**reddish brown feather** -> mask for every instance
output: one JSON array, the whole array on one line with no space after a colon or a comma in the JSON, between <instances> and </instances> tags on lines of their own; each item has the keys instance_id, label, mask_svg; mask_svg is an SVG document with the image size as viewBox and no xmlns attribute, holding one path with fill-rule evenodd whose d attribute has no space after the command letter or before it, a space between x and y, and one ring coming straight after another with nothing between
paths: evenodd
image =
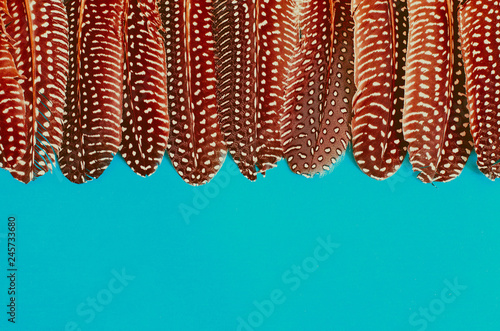
<instances>
[{"instance_id":1,"label":"reddish brown feather","mask_svg":"<svg viewBox=\"0 0 500 331\"><path fill-rule=\"evenodd\" d=\"M66 3L69 23L70 69L67 90L67 104L64 115L64 130L63 147L60 154L59 161L63 174L74 183L82 183L99 177L107 167L117 152L121 141L121 129L123 86L123 37L124 15L124 0L71 0Z\"/></svg>"},{"instance_id":2,"label":"reddish brown feather","mask_svg":"<svg viewBox=\"0 0 500 331\"><path fill-rule=\"evenodd\" d=\"M466 77L466 83L471 129L477 155L477 164L479 168L486 176L492 180L500 177L500 57L500 9L497 1L491 0L464 1L461 2L459 13L459 22Z\"/></svg>"},{"instance_id":3,"label":"reddish brown feather","mask_svg":"<svg viewBox=\"0 0 500 331\"><path fill-rule=\"evenodd\" d=\"M409 145L410 160L414 170L419 172L419 179L425 182L452 180L460 174L472 149L472 140L470 136L467 105L465 93L465 77L459 42L457 16L458 2L450 0L436 0L432 1L408 0L409 20L409 42L406 69L405 104L403 122L404 136Z\"/></svg>"},{"instance_id":4,"label":"reddish brown feather","mask_svg":"<svg viewBox=\"0 0 500 331\"><path fill-rule=\"evenodd\" d=\"M26 140L25 119L26 115L23 92L22 88L18 81L21 77L17 71L13 56L14 50L12 44L12 40L5 30L4 19L11 19L7 6L6 0L0 1L0 21L1 25L0 36L0 167L13 167L26 152Z\"/></svg>"},{"instance_id":5,"label":"reddish brown feather","mask_svg":"<svg viewBox=\"0 0 500 331\"><path fill-rule=\"evenodd\" d=\"M285 156L292 171L307 176L312 176L327 170L340 158L346 149L350 139L351 101L354 92L353 77L353 23L350 13L350 0L309 0L298 4L299 24L301 37L297 44L288 79L285 108L281 129Z\"/></svg>"},{"instance_id":6,"label":"reddish brown feather","mask_svg":"<svg viewBox=\"0 0 500 331\"><path fill-rule=\"evenodd\" d=\"M171 127L168 144L168 152L173 165L183 180L192 185L200 185L206 183L213 178L223 163L226 153L217 115L216 98L216 81L214 47L215 42L212 27L212 0L163 0L158 3L165 30L165 42L167 57L167 79L170 121Z\"/></svg>"},{"instance_id":7,"label":"reddish brown feather","mask_svg":"<svg viewBox=\"0 0 500 331\"><path fill-rule=\"evenodd\" d=\"M122 130L122 142L120 146L120 151L127 164L138 174L142 176L148 176L154 173L163 158L167 144L169 128L167 102L166 69L166 57L163 39L160 33L161 21L155 0L126 0L125 47L124 90Z\"/></svg>"},{"instance_id":8,"label":"reddish brown feather","mask_svg":"<svg viewBox=\"0 0 500 331\"><path fill-rule=\"evenodd\" d=\"M384 179L394 174L400 166L406 154L406 144L403 138L401 119L404 99L404 69L407 34L407 15L406 0L353 0L353 13L355 24L354 44L355 48L355 80L357 91L353 101L353 108L354 114L352 122L353 149L355 160L362 171L373 178Z\"/></svg>"},{"instance_id":9,"label":"reddish brown feather","mask_svg":"<svg viewBox=\"0 0 500 331\"><path fill-rule=\"evenodd\" d=\"M215 5L215 21L218 83L217 88L219 107L218 109L222 132L229 151L240 170L248 179L255 180L258 174L276 166L277 161L282 157L282 150L279 125L284 96L288 63L291 56L296 31L293 26L293 7L290 0L245 0L241 1L227 0L216 0Z\"/></svg>"},{"instance_id":10,"label":"reddish brown feather","mask_svg":"<svg viewBox=\"0 0 500 331\"><path fill-rule=\"evenodd\" d=\"M68 29L65 11L61 2L57 0L36 1L8 1L8 8L12 18L6 26L6 32L12 37L14 49L13 56L19 75L17 79L24 93L25 121L25 129L27 140L26 151L14 166L8 169L17 180L27 183L51 170L61 145L62 125L62 114L64 106L64 93L67 77L68 55L68 41L67 37Z\"/></svg>"}]
</instances>

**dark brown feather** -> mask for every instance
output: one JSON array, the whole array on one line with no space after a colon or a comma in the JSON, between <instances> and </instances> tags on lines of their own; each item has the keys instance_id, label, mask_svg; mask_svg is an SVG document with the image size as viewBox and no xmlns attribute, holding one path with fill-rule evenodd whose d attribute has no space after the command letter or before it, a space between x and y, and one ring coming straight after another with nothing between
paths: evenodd
<instances>
[{"instance_id":1,"label":"dark brown feather","mask_svg":"<svg viewBox=\"0 0 500 331\"><path fill-rule=\"evenodd\" d=\"M163 38L160 33L161 21L155 0L126 0L125 41L124 92L123 103L122 140L120 147L120 151L124 159L134 172L142 176L148 176L154 173L161 162L167 146L169 127L167 101L166 70L166 57Z\"/></svg>"},{"instance_id":2,"label":"dark brown feather","mask_svg":"<svg viewBox=\"0 0 500 331\"><path fill-rule=\"evenodd\" d=\"M59 159L62 172L71 182L82 183L97 178L103 173L117 152L121 141L121 129L123 86L123 52L124 0L71 0L66 3L69 23L70 67L67 91L67 104L64 115L64 130L63 145Z\"/></svg>"},{"instance_id":3,"label":"dark brown feather","mask_svg":"<svg viewBox=\"0 0 500 331\"><path fill-rule=\"evenodd\" d=\"M406 0L353 0L353 13L355 25L354 43L355 47L355 80L357 91L353 100L353 118L352 123L353 151L356 162L364 173L376 179L386 179L395 173L399 168L406 154L406 143L403 138L402 125L402 113L404 101L404 69L408 27L407 22Z\"/></svg>"},{"instance_id":4,"label":"dark brown feather","mask_svg":"<svg viewBox=\"0 0 500 331\"><path fill-rule=\"evenodd\" d=\"M281 127L285 157L292 171L307 176L312 176L328 170L342 155L346 149L350 139L351 101L354 93L353 74L353 23L351 15L350 0L310 0L299 3L297 8L300 39L297 43L288 79L285 109Z\"/></svg>"}]
</instances>

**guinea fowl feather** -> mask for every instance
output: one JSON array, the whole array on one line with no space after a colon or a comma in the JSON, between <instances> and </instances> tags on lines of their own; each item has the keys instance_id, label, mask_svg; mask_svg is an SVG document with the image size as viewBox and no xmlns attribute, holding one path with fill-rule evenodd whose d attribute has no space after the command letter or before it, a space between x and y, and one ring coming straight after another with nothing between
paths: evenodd
<instances>
[{"instance_id":1,"label":"guinea fowl feather","mask_svg":"<svg viewBox=\"0 0 500 331\"><path fill-rule=\"evenodd\" d=\"M26 152L26 135L25 124L26 112L22 86L17 81L22 78L17 71L15 62L13 56L14 48L12 45L13 41L6 31L4 20L11 19L7 6L6 0L0 1L0 21L1 25L0 36L0 135L0 167L8 168L13 167Z\"/></svg>"},{"instance_id":2,"label":"guinea fowl feather","mask_svg":"<svg viewBox=\"0 0 500 331\"><path fill-rule=\"evenodd\" d=\"M353 151L356 162L362 171L369 176L380 180L388 178L398 170L403 161L406 154L406 143L403 138L402 125L402 114L404 99L405 74L404 69L408 27L407 22L406 0L353 0L352 7L355 26L354 40L355 54L355 82L357 90L353 100L353 116L352 123Z\"/></svg>"},{"instance_id":3,"label":"guinea fowl feather","mask_svg":"<svg viewBox=\"0 0 500 331\"><path fill-rule=\"evenodd\" d=\"M218 81L217 88L221 129L229 152L240 169L241 173L251 180L255 180L258 173L264 173L275 166L282 156L282 147L280 129L281 110L283 103L288 63L293 49L294 35L292 2L288 0L215 0L215 18L217 70Z\"/></svg>"},{"instance_id":4,"label":"guinea fowl feather","mask_svg":"<svg viewBox=\"0 0 500 331\"><path fill-rule=\"evenodd\" d=\"M170 122L171 127L168 144L168 152L173 165L183 180L192 185L199 185L204 184L211 180L222 166L226 153L217 113L215 59L212 6L212 0L163 0L158 3L165 31L165 44L167 56L167 79Z\"/></svg>"},{"instance_id":5,"label":"guinea fowl feather","mask_svg":"<svg viewBox=\"0 0 500 331\"><path fill-rule=\"evenodd\" d=\"M500 7L497 0L463 0L460 5L459 12L459 25L466 78L466 85L471 131L477 156L477 166L489 179L493 180L500 177L500 59Z\"/></svg>"},{"instance_id":6,"label":"guinea fowl feather","mask_svg":"<svg viewBox=\"0 0 500 331\"><path fill-rule=\"evenodd\" d=\"M292 171L305 176L313 176L328 170L344 153L350 140L351 101L354 93L353 68L354 64L353 53L353 23L351 15L350 0L305 0L297 3L298 26L301 38L297 40L287 83L286 99L281 129L285 157Z\"/></svg>"},{"instance_id":7,"label":"guinea fowl feather","mask_svg":"<svg viewBox=\"0 0 500 331\"><path fill-rule=\"evenodd\" d=\"M10 90L15 105L11 105L17 114L12 130L20 130L22 121L20 113L24 111L24 133L16 133L17 137L13 136L12 145L17 151L22 151L16 155L7 155L7 168L14 178L25 183L29 182L43 175L51 170L61 146L63 108L65 103L64 98L68 67L68 26L63 4L58 0L35 1L25 0L14 0L6 2L10 15L6 15L4 3L3 17L7 22L5 26L5 31L12 40L12 51L11 55L18 73L13 72L12 67L9 73L11 82L17 81L19 85ZM22 90L23 98L19 93L19 86Z\"/></svg>"},{"instance_id":8,"label":"guinea fowl feather","mask_svg":"<svg viewBox=\"0 0 500 331\"><path fill-rule=\"evenodd\" d=\"M167 101L166 70L166 57L163 38L160 32L161 28L161 21L155 0L127 0L125 6L126 13L125 27L124 31L125 35L124 95L123 101L122 138L120 152L124 159L134 172L142 176L148 176L154 173L161 162L167 146L169 127Z\"/></svg>"},{"instance_id":9,"label":"guinea fowl feather","mask_svg":"<svg viewBox=\"0 0 500 331\"><path fill-rule=\"evenodd\" d=\"M409 24L409 33L408 52L406 65L405 106L403 113L403 131L414 170L419 172L418 178L424 182L443 181L452 180L460 174L472 150L472 141L469 129L467 102L465 92L465 77L459 42L457 14L458 2L451 0L408 0Z\"/></svg>"},{"instance_id":10,"label":"guinea fowl feather","mask_svg":"<svg viewBox=\"0 0 500 331\"><path fill-rule=\"evenodd\" d=\"M121 128L123 89L123 66L124 56L123 48L124 0L71 0L66 3L69 25L70 64L67 91L67 104L64 114L64 128L63 145L59 158L62 173L73 183L82 183L99 177L108 166L117 152L121 141Z\"/></svg>"}]
</instances>

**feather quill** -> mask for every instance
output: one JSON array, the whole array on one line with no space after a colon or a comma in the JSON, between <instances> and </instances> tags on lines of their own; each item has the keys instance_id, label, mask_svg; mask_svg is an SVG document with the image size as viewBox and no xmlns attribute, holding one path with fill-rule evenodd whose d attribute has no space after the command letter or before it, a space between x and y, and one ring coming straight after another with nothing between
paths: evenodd
<instances>
[{"instance_id":1,"label":"feather quill","mask_svg":"<svg viewBox=\"0 0 500 331\"><path fill-rule=\"evenodd\" d=\"M355 82L357 90L353 100L353 118L352 123L353 151L356 162L362 171L369 176L380 180L388 178L396 172L403 161L406 154L406 144L403 138L402 125L402 113L404 101L404 69L408 27L407 22L406 0L353 0L352 7L355 25L354 34L355 60Z\"/></svg>"},{"instance_id":2,"label":"feather quill","mask_svg":"<svg viewBox=\"0 0 500 331\"><path fill-rule=\"evenodd\" d=\"M67 104L64 114L64 128L63 145L59 159L60 166L64 176L74 183L82 183L99 177L110 163L117 152L121 141L121 128L123 89L123 52L124 0L71 0L66 3L69 23L70 66L67 90Z\"/></svg>"},{"instance_id":3,"label":"feather quill","mask_svg":"<svg viewBox=\"0 0 500 331\"><path fill-rule=\"evenodd\" d=\"M476 153L478 167L489 179L493 180L500 177L500 65L500 12L498 1L490 0L463 0L460 5L459 12L459 25L466 78L466 87L470 119L470 125Z\"/></svg>"},{"instance_id":4,"label":"feather quill","mask_svg":"<svg viewBox=\"0 0 500 331\"><path fill-rule=\"evenodd\" d=\"M13 167L26 152L26 139L25 120L26 114L22 87L17 80L22 78L17 71L13 56L14 48L12 45L13 41L6 31L4 20L11 19L7 6L6 0L0 1L0 22L1 26L0 35L0 134L0 167Z\"/></svg>"},{"instance_id":5,"label":"feather quill","mask_svg":"<svg viewBox=\"0 0 500 331\"><path fill-rule=\"evenodd\" d=\"M218 83L217 88L221 128L228 150L244 176L251 180L255 180L258 173L264 173L269 169L273 168L282 156L282 146L279 126L284 98L284 93L288 63L292 52L296 31L293 26L293 8L291 0L215 0L215 21Z\"/></svg>"},{"instance_id":6,"label":"feather quill","mask_svg":"<svg viewBox=\"0 0 500 331\"><path fill-rule=\"evenodd\" d=\"M126 12L125 29L124 93L123 102L122 141L120 147L121 154L133 171L142 176L148 176L154 173L163 158L167 144L169 129L167 101L166 70L166 57L163 39L160 33L161 25L158 9L155 0L126 0L125 8Z\"/></svg>"},{"instance_id":7,"label":"feather quill","mask_svg":"<svg viewBox=\"0 0 500 331\"><path fill-rule=\"evenodd\" d=\"M281 127L285 157L292 171L307 176L313 176L328 170L344 153L350 140L351 102L354 92L353 69L354 64L353 53L353 21L351 15L350 0L307 0L298 3L297 11L300 34L292 61L287 86L285 109Z\"/></svg>"},{"instance_id":8,"label":"feather quill","mask_svg":"<svg viewBox=\"0 0 500 331\"><path fill-rule=\"evenodd\" d=\"M403 131L405 139L408 143L408 149L413 169L419 172L418 178L424 182L440 181L445 182L453 179L460 174L472 150L472 141L469 130L467 103L465 92L465 77L459 42L457 14L458 2L451 0L408 0L409 24L409 33L408 52L406 64L405 105L403 113Z\"/></svg>"},{"instance_id":9,"label":"feather quill","mask_svg":"<svg viewBox=\"0 0 500 331\"><path fill-rule=\"evenodd\" d=\"M183 180L192 185L198 185L205 184L213 178L220 168L224 160L226 153L217 113L215 59L212 6L212 0L161 0L158 5L165 30L165 45L167 56L167 78L170 124L171 128L167 147L170 158L174 167Z\"/></svg>"},{"instance_id":10,"label":"feather quill","mask_svg":"<svg viewBox=\"0 0 500 331\"><path fill-rule=\"evenodd\" d=\"M10 16L4 30L13 39L13 48L12 55L19 75L15 77L23 92L25 119L24 127L25 133L18 136L21 140L14 143L22 143L22 137L26 136L26 143L22 155L11 156L9 170L14 178L25 183L29 182L51 170L61 146L62 126L62 115L65 102L64 95L68 68L68 28L64 6L59 0L34 1L23 0L7 1ZM21 128L19 121L14 130ZM20 96L15 97L19 106ZM13 159L18 160L12 166Z\"/></svg>"}]
</instances>

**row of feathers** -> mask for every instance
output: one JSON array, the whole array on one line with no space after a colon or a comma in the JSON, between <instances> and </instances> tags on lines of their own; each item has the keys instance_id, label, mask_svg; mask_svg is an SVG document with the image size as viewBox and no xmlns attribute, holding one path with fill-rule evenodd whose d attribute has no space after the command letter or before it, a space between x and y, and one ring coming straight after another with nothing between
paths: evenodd
<instances>
[{"instance_id":1,"label":"row of feathers","mask_svg":"<svg viewBox=\"0 0 500 331\"><path fill-rule=\"evenodd\" d=\"M252 180L274 167L284 157L293 172L307 176L325 173L342 157L351 141L355 160L362 171L373 178L386 179L395 173L408 152L414 170L423 182L448 181L458 177L474 147L478 157L477 166L490 180L500 176L500 101L500 9L496 0L113 0L0 0L0 167L7 169L14 178L27 183L50 171L57 160L64 175L72 182L81 183L100 177L118 151L133 171L142 176L153 174L167 152L174 167L183 180L192 185L205 184L214 177L229 152L243 175Z\"/></svg>"}]
</instances>

